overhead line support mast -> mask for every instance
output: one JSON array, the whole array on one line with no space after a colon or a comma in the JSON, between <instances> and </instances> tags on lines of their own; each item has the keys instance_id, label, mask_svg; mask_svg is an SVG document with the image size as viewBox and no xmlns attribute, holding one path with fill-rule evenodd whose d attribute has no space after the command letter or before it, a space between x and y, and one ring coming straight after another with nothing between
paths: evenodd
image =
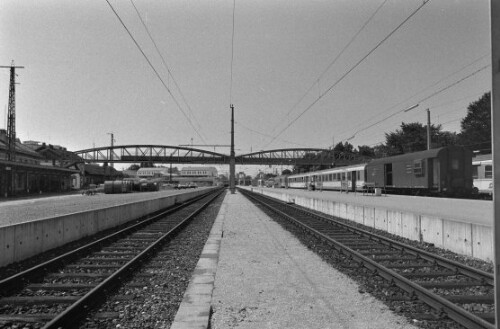
<instances>
[{"instance_id":1,"label":"overhead line support mast","mask_svg":"<svg viewBox=\"0 0 500 329\"><path fill-rule=\"evenodd\" d=\"M15 112L15 75L16 77L15 70L17 68L25 68L21 66L14 66L14 62L13 60L11 66L0 66L0 68L10 68L10 75L9 98L8 110L7 131L7 143L8 141L7 160L10 161L14 161L16 157L16 150L15 146L16 140L16 132L15 125L16 127Z\"/></svg>"}]
</instances>

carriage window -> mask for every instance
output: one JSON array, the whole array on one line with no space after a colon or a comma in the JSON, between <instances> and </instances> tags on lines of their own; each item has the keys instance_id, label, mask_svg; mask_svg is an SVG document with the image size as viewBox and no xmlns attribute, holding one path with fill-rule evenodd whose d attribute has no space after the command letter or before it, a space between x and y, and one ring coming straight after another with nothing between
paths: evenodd
<instances>
[{"instance_id":1,"label":"carriage window","mask_svg":"<svg viewBox=\"0 0 500 329\"><path fill-rule=\"evenodd\" d=\"M476 165L472 167L472 173L473 179L478 179L478 167L480 167Z\"/></svg>"},{"instance_id":2,"label":"carriage window","mask_svg":"<svg viewBox=\"0 0 500 329\"><path fill-rule=\"evenodd\" d=\"M485 178L492 178L492 165L486 165L485 168Z\"/></svg>"},{"instance_id":3,"label":"carriage window","mask_svg":"<svg viewBox=\"0 0 500 329\"><path fill-rule=\"evenodd\" d=\"M361 180L361 171L357 171L356 173L357 175L356 179L359 180Z\"/></svg>"},{"instance_id":4,"label":"carriage window","mask_svg":"<svg viewBox=\"0 0 500 329\"><path fill-rule=\"evenodd\" d=\"M347 172L347 180L351 180L351 172Z\"/></svg>"},{"instance_id":5,"label":"carriage window","mask_svg":"<svg viewBox=\"0 0 500 329\"><path fill-rule=\"evenodd\" d=\"M460 164L458 159L452 159L452 163L451 163L453 171L454 170L459 170L459 168Z\"/></svg>"},{"instance_id":6,"label":"carriage window","mask_svg":"<svg viewBox=\"0 0 500 329\"><path fill-rule=\"evenodd\" d=\"M425 175L424 166L424 161L422 160L414 160L413 167L413 172L415 176L423 176Z\"/></svg>"}]
</instances>

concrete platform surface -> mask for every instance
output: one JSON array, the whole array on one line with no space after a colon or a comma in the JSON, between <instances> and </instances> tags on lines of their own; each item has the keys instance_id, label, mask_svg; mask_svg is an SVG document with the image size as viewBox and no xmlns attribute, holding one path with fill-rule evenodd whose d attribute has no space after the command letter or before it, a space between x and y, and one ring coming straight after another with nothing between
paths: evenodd
<instances>
[{"instance_id":1,"label":"concrete platform surface","mask_svg":"<svg viewBox=\"0 0 500 329\"><path fill-rule=\"evenodd\" d=\"M359 293L357 284L343 274L332 268L285 230L239 193L227 194L221 209L224 213L223 232L212 300L213 315L211 321L211 329L245 328L323 328L386 328L416 328L405 319L393 313L381 302L369 295Z\"/></svg>"},{"instance_id":2,"label":"concrete platform surface","mask_svg":"<svg viewBox=\"0 0 500 329\"><path fill-rule=\"evenodd\" d=\"M101 193L91 196L86 196L79 194L73 194L44 197L24 198L17 200L13 199L0 202L0 227L27 222L85 211L110 207L135 202L159 198L176 194L180 194L193 191L194 190L163 190L155 192L143 192L119 194L105 194Z\"/></svg>"},{"instance_id":3,"label":"concrete platform surface","mask_svg":"<svg viewBox=\"0 0 500 329\"><path fill-rule=\"evenodd\" d=\"M373 194L353 193L342 193L335 191L311 191L298 189L270 188L262 188L245 186L244 189L255 189L266 190L272 192L311 197L319 199L336 201L354 204L379 206L394 210L405 211L424 214L468 223L479 224L489 226L493 226L493 201L489 200L460 199L433 197L394 195L390 195L374 196Z\"/></svg>"}]
</instances>

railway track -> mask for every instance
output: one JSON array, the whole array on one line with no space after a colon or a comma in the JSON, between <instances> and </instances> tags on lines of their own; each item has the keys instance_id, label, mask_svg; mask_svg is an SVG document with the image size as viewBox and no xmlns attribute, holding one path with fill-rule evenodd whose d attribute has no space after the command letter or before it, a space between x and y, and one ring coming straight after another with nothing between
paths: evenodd
<instances>
[{"instance_id":1,"label":"railway track","mask_svg":"<svg viewBox=\"0 0 500 329\"><path fill-rule=\"evenodd\" d=\"M157 253L159 249L175 236L198 214L220 195L224 190L219 190L189 201L100 239L32 268L0 281L0 323L26 323L31 328L73 328L78 320L86 316L92 309L101 304L147 261Z\"/></svg>"},{"instance_id":2,"label":"railway track","mask_svg":"<svg viewBox=\"0 0 500 329\"><path fill-rule=\"evenodd\" d=\"M405 298L410 301L417 299L431 307L435 312L430 320L438 320L447 317L467 328L495 328L494 309L494 278L491 274L387 238L309 211L299 207L244 190L240 189L243 194L262 205L276 214L304 230L325 241L348 259L351 267L365 268L384 279L387 285L395 285L407 293Z\"/></svg>"}]
</instances>

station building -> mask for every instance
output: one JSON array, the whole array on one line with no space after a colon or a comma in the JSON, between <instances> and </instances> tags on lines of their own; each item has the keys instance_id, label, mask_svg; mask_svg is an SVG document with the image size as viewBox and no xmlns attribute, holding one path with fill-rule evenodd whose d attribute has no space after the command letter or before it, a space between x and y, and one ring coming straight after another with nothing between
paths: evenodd
<instances>
[{"instance_id":1,"label":"station building","mask_svg":"<svg viewBox=\"0 0 500 329\"><path fill-rule=\"evenodd\" d=\"M71 175L78 172L77 170L65 168L62 162L56 163L49 160L41 153L37 152L32 141L25 145L18 138L15 143L15 158L12 162L8 160L8 142L6 130L0 129L0 198L52 192L62 192L71 190Z\"/></svg>"},{"instance_id":2,"label":"station building","mask_svg":"<svg viewBox=\"0 0 500 329\"><path fill-rule=\"evenodd\" d=\"M216 167L185 167L181 169L178 179L177 179L180 184L196 184L196 186L216 186L218 183L218 175Z\"/></svg>"}]
</instances>

